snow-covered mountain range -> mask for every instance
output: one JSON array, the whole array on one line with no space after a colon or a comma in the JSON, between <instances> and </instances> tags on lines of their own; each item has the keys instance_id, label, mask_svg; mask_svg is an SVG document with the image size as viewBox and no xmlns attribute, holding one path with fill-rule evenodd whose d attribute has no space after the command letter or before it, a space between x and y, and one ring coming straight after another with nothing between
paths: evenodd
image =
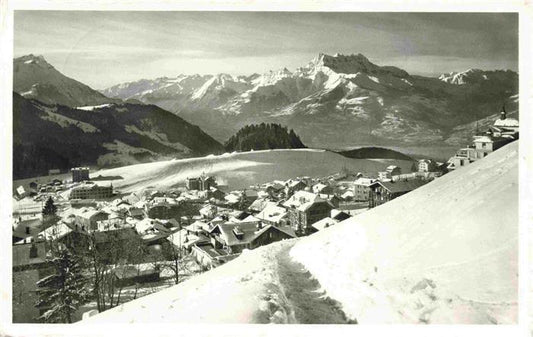
<instances>
[{"instance_id":1,"label":"snow-covered mountain range","mask_svg":"<svg viewBox=\"0 0 533 337\"><path fill-rule=\"evenodd\" d=\"M207 75L180 75L174 78L162 78L124 83L100 91L105 95L112 98L131 99L160 106L199 126L220 141L224 141L244 125L263 121L283 123L301 135L303 143L316 147L330 147L345 146L363 142L377 144L423 144L441 142L449 138L454 128L497 113L503 104L514 105L507 110L517 109L510 97L518 93L518 74L511 71L486 71L474 69L458 73L443 74L438 78L434 78L412 75L397 67L376 65L360 54L348 55L333 55L320 54L307 64L292 72L285 68L260 75L232 76L227 74Z\"/></svg>"}]
</instances>

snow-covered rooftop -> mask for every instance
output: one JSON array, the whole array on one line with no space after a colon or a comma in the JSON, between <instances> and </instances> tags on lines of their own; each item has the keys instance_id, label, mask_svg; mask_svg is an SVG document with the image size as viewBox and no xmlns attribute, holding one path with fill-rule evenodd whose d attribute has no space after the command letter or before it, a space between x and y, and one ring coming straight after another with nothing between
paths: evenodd
<instances>
[{"instance_id":1,"label":"snow-covered rooftop","mask_svg":"<svg viewBox=\"0 0 533 337\"><path fill-rule=\"evenodd\" d=\"M511 118L507 118L505 119L499 119L495 121L494 126L501 127L519 127L519 121L515 119Z\"/></svg>"}]
</instances>

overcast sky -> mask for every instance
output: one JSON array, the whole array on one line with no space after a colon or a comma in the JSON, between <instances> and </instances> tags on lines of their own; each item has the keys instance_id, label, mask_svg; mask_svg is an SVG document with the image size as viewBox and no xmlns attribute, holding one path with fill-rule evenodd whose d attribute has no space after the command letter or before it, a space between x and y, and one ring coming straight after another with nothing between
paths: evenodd
<instances>
[{"instance_id":1,"label":"overcast sky","mask_svg":"<svg viewBox=\"0 0 533 337\"><path fill-rule=\"evenodd\" d=\"M379 65L395 65L414 74L436 74L473 68L518 70L518 14L464 13L431 14L427 13L335 13L223 12L111 12L81 11L15 11L14 47L15 57L30 54L42 55L61 72L98 89L126 81L184 74L208 74L215 73L248 74L286 67L291 71L306 64L320 52L331 54L340 53L344 54L361 53Z\"/></svg>"}]
</instances>

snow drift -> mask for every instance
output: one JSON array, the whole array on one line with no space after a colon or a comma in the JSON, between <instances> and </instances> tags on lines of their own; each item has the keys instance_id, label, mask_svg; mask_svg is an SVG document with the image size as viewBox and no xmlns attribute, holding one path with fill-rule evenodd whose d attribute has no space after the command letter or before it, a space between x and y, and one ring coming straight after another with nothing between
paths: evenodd
<instances>
[{"instance_id":1,"label":"snow drift","mask_svg":"<svg viewBox=\"0 0 533 337\"><path fill-rule=\"evenodd\" d=\"M479 161L445 176L393 201L305 238L281 242L243 253L240 257L220 267L165 290L125 304L88 319L87 323L114 322L277 323L354 323L517 323L518 292L518 142L514 142ZM316 284L305 282L312 278Z\"/></svg>"},{"instance_id":2,"label":"snow drift","mask_svg":"<svg viewBox=\"0 0 533 337\"><path fill-rule=\"evenodd\" d=\"M518 142L514 142L482 160L449 174L406 195L363 214L320 232L297 243L290 255L303 264L320 283L330 297L340 302L345 313L360 323L422 322L427 323L517 323L518 274Z\"/></svg>"}]
</instances>

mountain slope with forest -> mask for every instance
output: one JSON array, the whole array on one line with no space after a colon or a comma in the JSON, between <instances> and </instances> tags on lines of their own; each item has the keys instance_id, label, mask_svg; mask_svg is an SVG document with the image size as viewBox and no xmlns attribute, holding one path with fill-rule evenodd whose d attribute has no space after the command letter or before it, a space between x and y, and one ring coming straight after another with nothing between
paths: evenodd
<instances>
[{"instance_id":1,"label":"mountain slope with forest","mask_svg":"<svg viewBox=\"0 0 533 337\"><path fill-rule=\"evenodd\" d=\"M85 165L105 167L117 166L164 159L207 155L222 152L222 145L205 133L198 127L190 124L174 114L152 105L122 103L78 109L56 104L46 104L36 100L29 100L13 92L13 174L15 179L45 174L51 169L67 170L74 166Z\"/></svg>"}]
</instances>

